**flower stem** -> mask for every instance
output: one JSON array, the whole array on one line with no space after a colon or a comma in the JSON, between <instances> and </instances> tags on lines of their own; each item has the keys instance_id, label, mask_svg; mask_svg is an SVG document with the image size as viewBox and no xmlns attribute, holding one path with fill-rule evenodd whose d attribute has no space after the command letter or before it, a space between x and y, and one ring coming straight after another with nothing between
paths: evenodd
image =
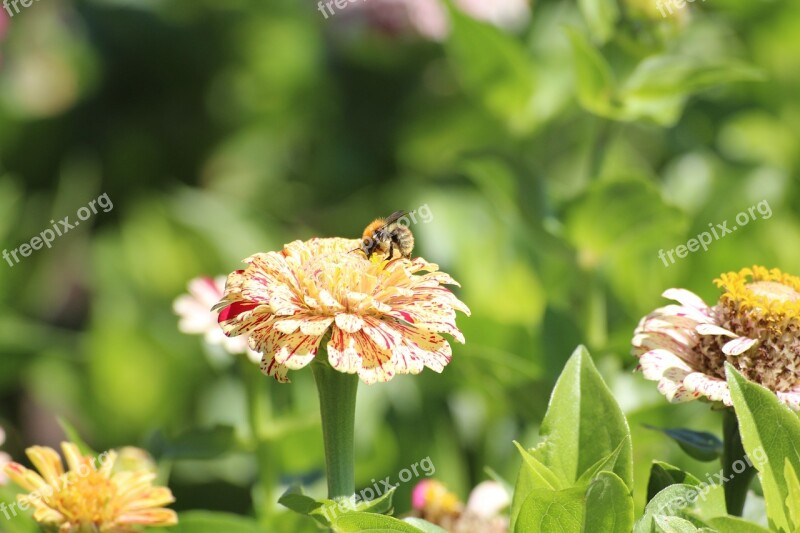
<instances>
[{"instance_id":1,"label":"flower stem","mask_svg":"<svg viewBox=\"0 0 800 533\"><path fill-rule=\"evenodd\" d=\"M323 347L311 365L319 395L327 474L328 498L333 499L352 496L355 491L354 468L354 429L356 398L358 383L358 375L337 372L329 364Z\"/></svg>"},{"instance_id":2,"label":"flower stem","mask_svg":"<svg viewBox=\"0 0 800 533\"><path fill-rule=\"evenodd\" d=\"M738 422L733 408L729 408L724 411L723 428L723 452L721 458L724 478L728 480L724 485L724 490L727 510L730 515L741 516L743 511L749 485L756 473L756 469L746 460L746 456L741 439ZM733 464L738 463L744 465L744 470L734 469Z\"/></svg>"},{"instance_id":3,"label":"flower stem","mask_svg":"<svg viewBox=\"0 0 800 533\"><path fill-rule=\"evenodd\" d=\"M259 501L254 503L257 514L263 522L268 522L275 507L275 489L277 485L277 469L274 464L273 455L269 442L265 435L267 426L271 416L271 403L264 385L266 380L257 367L244 354L238 357L247 393L248 419L255 447L255 451L258 468L258 489Z\"/></svg>"}]
</instances>

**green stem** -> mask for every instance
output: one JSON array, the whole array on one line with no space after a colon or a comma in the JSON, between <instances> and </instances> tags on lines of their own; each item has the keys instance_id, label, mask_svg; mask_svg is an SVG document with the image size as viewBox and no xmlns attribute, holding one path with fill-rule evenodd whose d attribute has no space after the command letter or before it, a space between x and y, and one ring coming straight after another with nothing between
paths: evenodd
<instances>
[{"instance_id":1,"label":"green stem","mask_svg":"<svg viewBox=\"0 0 800 533\"><path fill-rule=\"evenodd\" d=\"M327 473L328 497L332 499L352 496L355 491L354 468L354 431L356 396L358 384L358 376L354 374L347 374L336 371L328 363L324 351L315 358L311 365L319 396Z\"/></svg>"},{"instance_id":2,"label":"green stem","mask_svg":"<svg viewBox=\"0 0 800 533\"><path fill-rule=\"evenodd\" d=\"M238 357L246 388L248 409L248 419L255 446L255 451L258 468L258 501L254 503L257 514L262 522L267 522L272 514L275 506L275 489L278 485L277 478L277 469L274 463L274 458L269 441L266 437L268 425L272 415L271 410L271 403L265 387L266 379L252 362L248 360L245 354Z\"/></svg>"},{"instance_id":3,"label":"green stem","mask_svg":"<svg viewBox=\"0 0 800 533\"><path fill-rule=\"evenodd\" d=\"M739 431L738 421L733 408L729 408L724 411L723 428L723 452L721 458L723 470L723 475L727 480L724 485L725 498L728 514L735 516L742 516L744 506L749 486L757 470L746 461L745 454ZM735 471L733 465L738 462L744 466L744 470Z\"/></svg>"}]
</instances>

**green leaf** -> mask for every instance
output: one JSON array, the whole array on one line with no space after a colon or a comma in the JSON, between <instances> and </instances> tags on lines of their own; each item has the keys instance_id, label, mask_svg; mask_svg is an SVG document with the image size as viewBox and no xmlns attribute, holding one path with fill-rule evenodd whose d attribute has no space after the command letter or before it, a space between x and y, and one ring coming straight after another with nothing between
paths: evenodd
<instances>
[{"instance_id":1,"label":"green leaf","mask_svg":"<svg viewBox=\"0 0 800 533\"><path fill-rule=\"evenodd\" d=\"M789 483L785 475L787 461L796 472L800 471L800 422L797 415L781 402L774 393L759 385L748 381L732 366L726 362L726 375L739 424L739 428L746 453L759 473L764 493L768 517L773 528L791 531L790 519L785 504L790 493Z\"/></svg>"},{"instance_id":2,"label":"green leaf","mask_svg":"<svg viewBox=\"0 0 800 533\"><path fill-rule=\"evenodd\" d=\"M600 43L605 43L613 35L614 27L620 16L620 11L618 6L616 0L579 0L578 4L583 17L593 36L594 40Z\"/></svg>"},{"instance_id":3,"label":"green leaf","mask_svg":"<svg viewBox=\"0 0 800 533\"><path fill-rule=\"evenodd\" d=\"M597 462L611 456L621 444L621 449L612 469L631 490L633 486L630 434L627 422L616 401L602 379L585 347L579 346L572 354L556 384L540 432L544 440L532 453L568 486L574 484L582 474L594 466Z\"/></svg>"},{"instance_id":4,"label":"green leaf","mask_svg":"<svg viewBox=\"0 0 800 533\"><path fill-rule=\"evenodd\" d=\"M619 112L618 107L613 103L616 91L616 83L610 67L606 60L588 41L582 34L573 28L567 28L566 30L572 46L577 87L577 94L579 102L585 109L595 114L612 118L617 116Z\"/></svg>"},{"instance_id":5,"label":"green leaf","mask_svg":"<svg viewBox=\"0 0 800 533\"><path fill-rule=\"evenodd\" d=\"M532 63L522 45L511 36L490 24L478 21L457 9L450 8L450 13L453 26L446 48L447 54L454 71L465 91L484 106L489 113L504 121L513 132L529 132L535 127L537 118L532 109L532 100L535 88L535 77Z\"/></svg>"},{"instance_id":6,"label":"green leaf","mask_svg":"<svg viewBox=\"0 0 800 533\"><path fill-rule=\"evenodd\" d=\"M81 437L79 433L73 425L64 418L59 416L57 420L69 441L77 445L81 453L87 456L95 457L100 454L91 448Z\"/></svg>"},{"instance_id":7,"label":"green leaf","mask_svg":"<svg viewBox=\"0 0 800 533\"><path fill-rule=\"evenodd\" d=\"M648 502L654 498L658 493L670 485L679 484L684 484L694 486L700 485L700 481L695 476L667 463L658 461L653 461L650 475L648 483L647 500Z\"/></svg>"},{"instance_id":8,"label":"green leaf","mask_svg":"<svg viewBox=\"0 0 800 533\"><path fill-rule=\"evenodd\" d=\"M586 492L584 525L580 533L597 533L630 532L634 524L634 502L630 491L623 481L615 474L607 471L599 473L589 486Z\"/></svg>"},{"instance_id":9,"label":"green leaf","mask_svg":"<svg viewBox=\"0 0 800 533\"><path fill-rule=\"evenodd\" d=\"M376 498L365 502L358 502L355 511L368 512L382 514L389 512L392 508L392 499L397 487L394 487Z\"/></svg>"},{"instance_id":10,"label":"green leaf","mask_svg":"<svg viewBox=\"0 0 800 533\"><path fill-rule=\"evenodd\" d=\"M161 433L157 433L153 438L150 445L154 456L158 459L187 459L202 460L216 458L235 449L237 444L234 427L219 425L212 428L194 429L185 432L170 440Z\"/></svg>"},{"instance_id":11,"label":"green leaf","mask_svg":"<svg viewBox=\"0 0 800 533\"><path fill-rule=\"evenodd\" d=\"M711 489L701 483L701 486L694 486L686 484L672 484L660 492L648 502L643 517L635 524L634 533L649 533L662 531L666 524L662 521L656 520L664 517L676 517L688 521L698 528L708 526L703 518L712 515L718 516L725 513L721 487L717 487L713 493ZM683 521L674 521L675 527L683 527Z\"/></svg>"},{"instance_id":12,"label":"green leaf","mask_svg":"<svg viewBox=\"0 0 800 533\"><path fill-rule=\"evenodd\" d=\"M716 529L720 533L770 533L769 530L757 524L745 520L741 518L730 516L723 516L719 517L713 518L708 521L709 525Z\"/></svg>"},{"instance_id":13,"label":"green leaf","mask_svg":"<svg viewBox=\"0 0 800 533\"><path fill-rule=\"evenodd\" d=\"M600 459L597 463L585 471L577 481L576 485L587 484L590 482L600 473L604 471L611 472L616 468L622 452L624 448L632 446L629 438L622 441L618 447L610 454L604 458Z\"/></svg>"},{"instance_id":14,"label":"green leaf","mask_svg":"<svg viewBox=\"0 0 800 533\"><path fill-rule=\"evenodd\" d=\"M539 461L533 454L525 450L517 441L512 442L518 449L523 458L523 463L517 485L517 490L519 490L519 479L531 480L524 485L533 488L546 488L552 490L559 490L568 486L546 466Z\"/></svg>"},{"instance_id":15,"label":"green leaf","mask_svg":"<svg viewBox=\"0 0 800 533\"><path fill-rule=\"evenodd\" d=\"M304 494L302 487L299 485L292 485L279 498L278 503L297 513L304 515L309 515L314 511L325 505L326 502L316 500L313 498ZM335 503L331 501L330 503Z\"/></svg>"},{"instance_id":16,"label":"green leaf","mask_svg":"<svg viewBox=\"0 0 800 533\"><path fill-rule=\"evenodd\" d=\"M517 444L524 461L519 473L511 507L511 527L513 531L524 505L529 506L528 517L539 517L539 502L530 496L538 494L547 501L555 491L560 493L568 487L575 487L582 495L586 489L586 483L603 468L607 468L618 476L630 491L632 486L632 458L629 428L622 412L597 371L586 349L580 345L568 361L554 389L540 432L544 440L534 450L526 451Z\"/></svg>"},{"instance_id":17,"label":"green leaf","mask_svg":"<svg viewBox=\"0 0 800 533\"><path fill-rule=\"evenodd\" d=\"M655 516L654 521L656 529L659 533L690 533L697 532L698 528L691 522L682 518L674 516Z\"/></svg>"},{"instance_id":18,"label":"green leaf","mask_svg":"<svg viewBox=\"0 0 800 533\"><path fill-rule=\"evenodd\" d=\"M800 481L791 463L786 459L785 461L784 474L788 487L788 495L786 499L786 506L795 531L800 531Z\"/></svg>"},{"instance_id":19,"label":"green leaf","mask_svg":"<svg viewBox=\"0 0 800 533\"><path fill-rule=\"evenodd\" d=\"M712 434L707 432L700 432L683 428L660 428L645 424L644 427L663 433L675 440L684 451L692 457L700 461L711 461L717 459L721 455L723 443L719 438Z\"/></svg>"},{"instance_id":20,"label":"green leaf","mask_svg":"<svg viewBox=\"0 0 800 533\"><path fill-rule=\"evenodd\" d=\"M395 518L372 513L360 512L351 512L340 516L335 520L332 526L333 531L340 533L353 533L365 531L376 533L389 533L393 532L408 533L417 533L423 530L410 523L399 520ZM437 531L434 528L427 531Z\"/></svg>"},{"instance_id":21,"label":"green leaf","mask_svg":"<svg viewBox=\"0 0 800 533\"><path fill-rule=\"evenodd\" d=\"M584 519L584 507L585 489L581 487L575 487L558 491L543 489L537 489L531 492L521 504L517 520L510 530L516 532L537 531L559 533L578 533L582 531Z\"/></svg>"},{"instance_id":22,"label":"green leaf","mask_svg":"<svg viewBox=\"0 0 800 533\"><path fill-rule=\"evenodd\" d=\"M263 531L254 520L232 514L204 511L189 511L179 514L178 524L167 528L148 528L147 533L217 533L221 532L230 533L259 533Z\"/></svg>"}]
</instances>

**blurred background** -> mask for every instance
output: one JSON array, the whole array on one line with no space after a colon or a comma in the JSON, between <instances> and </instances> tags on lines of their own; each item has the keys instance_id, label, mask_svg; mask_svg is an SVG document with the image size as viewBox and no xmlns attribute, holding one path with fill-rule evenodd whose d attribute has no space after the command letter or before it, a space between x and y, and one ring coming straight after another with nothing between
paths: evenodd
<instances>
[{"instance_id":1,"label":"blurred background","mask_svg":"<svg viewBox=\"0 0 800 533\"><path fill-rule=\"evenodd\" d=\"M42 0L0 11L0 241L10 252L105 193L112 203L31 256L0 263L0 424L8 435L3 450L22 461L25 446L56 444L65 437L56 419L64 418L96 451L133 444L150 450L178 500L173 507L253 515L255 467L240 363L219 348L179 332L172 304L194 276L227 274L250 254L314 236L358 237L368 221L400 209L429 208L430 222L413 225L419 255L439 264L463 285L456 292L474 313L458 320L467 340L442 375L399 376L387 384L360 387L357 430L357 485L362 488L430 456L438 477L463 498L492 471L513 483L520 460L511 440L534 446L555 378L578 343L586 344L633 426L637 504L643 507L651 459L665 460L701 475L719 467L689 460L674 443L641 423L721 432L721 418L698 402L673 407L634 370L629 338L640 317L667 302L659 296L668 287L686 287L713 303L719 293L711 281L720 273L758 263L800 275L798 160L800 132L800 4L791 1L713 0L660 7L656 0L516 1L363 0L330 7L292 0ZM301 481L316 495L324 494L323 459L316 395L310 372L294 372L291 385L260 379L270 404L269 446L276 491ZM766 200L772 216L755 213L747 225L667 267L658 255L719 224ZM398 488L395 509L407 512L413 481ZM285 518L275 530L299 531L314 525ZM0 521L0 531L33 531L27 522Z\"/></svg>"}]
</instances>

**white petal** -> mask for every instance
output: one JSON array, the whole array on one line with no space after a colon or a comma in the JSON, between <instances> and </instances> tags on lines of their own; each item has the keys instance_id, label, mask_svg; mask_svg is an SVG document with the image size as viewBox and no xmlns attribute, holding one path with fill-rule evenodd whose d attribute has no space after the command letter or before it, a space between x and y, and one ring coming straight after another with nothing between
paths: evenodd
<instances>
[{"instance_id":1,"label":"white petal","mask_svg":"<svg viewBox=\"0 0 800 533\"><path fill-rule=\"evenodd\" d=\"M727 355L739 355L745 352L758 342L756 339L752 339L745 337L740 337L726 343L722 348L723 353Z\"/></svg>"},{"instance_id":2,"label":"white petal","mask_svg":"<svg viewBox=\"0 0 800 533\"><path fill-rule=\"evenodd\" d=\"M656 349L645 353L640 358L640 366L645 378L649 380L660 380L668 369L675 368L689 372L693 370L687 363L671 352L661 349Z\"/></svg>"},{"instance_id":3,"label":"white petal","mask_svg":"<svg viewBox=\"0 0 800 533\"><path fill-rule=\"evenodd\" d=\"M682 305L695 308L706 313L709 309L708 305L698 296L692 292L685 289L672 288L665 291L662 295L665 298L677 301Z\"/></svg>"},{"instance_id":4,"label":"white petal","mask_svg":"<svg viewBox=\"0 0 800 533\"><path fill-rule=\"evenodd\" d=\"M730 390L726 381L700 372L694 372L685 378L683 383L687 390L706 397L713 401L721 401L726 405L731 405Z\"/></svg>"},{"instance_id":5,"label":"white petal","mask_svg":"<svg viewBox=\"0 0 800 533\"><path fill-rule=\"evenodd\" d=\"M733 337L738 337L738 335L726 329L716 325L710 324L701 324L696 327L696 331L700 334L705 335L719 335Z\"/></svg>"}]
</instances>

